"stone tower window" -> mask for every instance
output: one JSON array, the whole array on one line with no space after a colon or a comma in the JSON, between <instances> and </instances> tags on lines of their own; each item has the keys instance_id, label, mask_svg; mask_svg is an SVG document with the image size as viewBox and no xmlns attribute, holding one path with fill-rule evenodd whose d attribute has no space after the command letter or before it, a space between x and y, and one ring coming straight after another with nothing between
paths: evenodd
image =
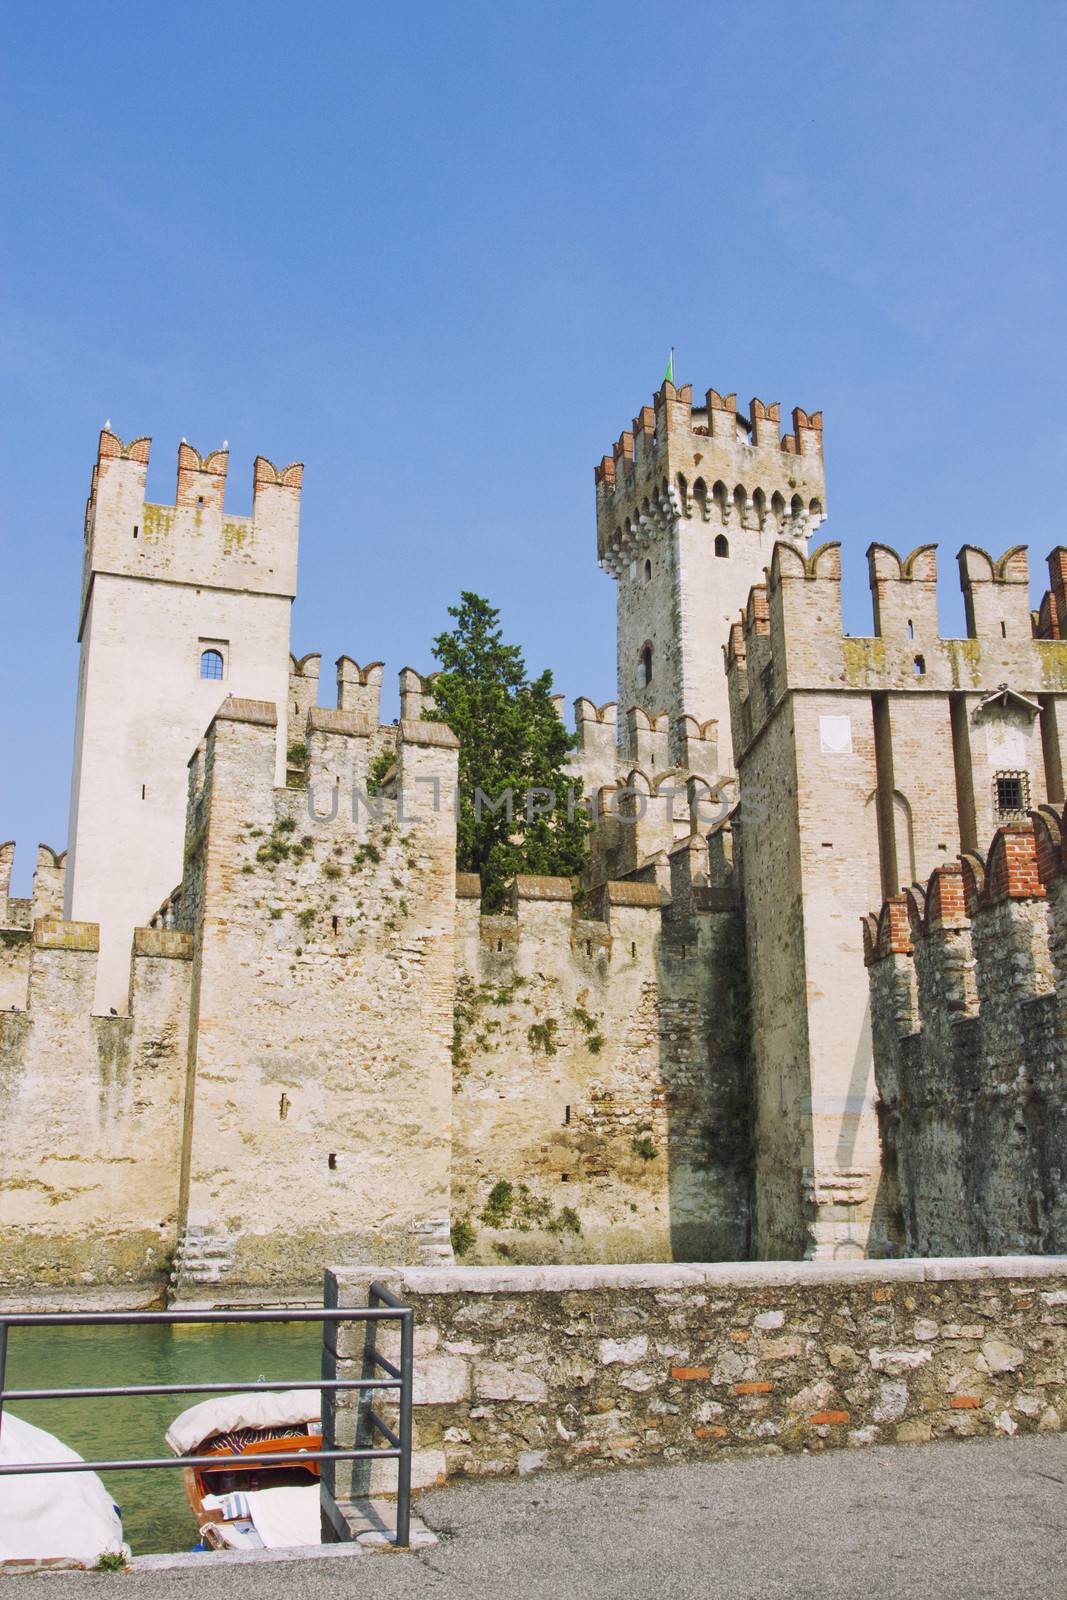
<instances>
[{"instance_id":1,"label":"stone tower window","mask_svg":"<svg viewBox=\"0 0 1067 1600\"><path fill-rule=\"evenodd\" d=\"M994 777L994 804L997 817L1002 820L1021 820L1025 818L1029 809L1029 784L1028 773L1024 771L997 772Z\"/></svg>"},{"instance_id":2,"label":"stone tower window","mask_svg":"<svg viewBox=\"0 0 1067 1600\"><path fill-rule=\"evenodd\" d=\"M646 559L644 563L643 575L645 584L646 583L650 582L652 577L652 565L650 559Z\"/></svg>"},{"instance_id":3,"label":"stone tower window","mask_svg":"<svg viewBox=\"0 0 1067 1600\"><path fill-rule=\"evenodd\" d=\"M651 642L646 642L641 651L641 674L642 686L647 687L652 682L653 666L653 648Z\"/></svg>"},{"instance_id":4,"label":"stone tower window","mask_svg":"<svg viewBox=\"0 0 1067 1600\"><path fill-rule=\"evenodd\" d=\"M729 554L729 542L725 535L720 534L715 538L714 545L714 553L717 558L728 558Z\"/></svg>"},{"instance_id":5,"label":"stone tower window","mask_svg":"<svg viewBox=\"0 0 1067 1600\"><path fill-rule=\"evenodd\" d=\"M914 664L913 668L915 677L921 677L925 675L926 671L926 667L925 658L921 655L917 655L914 659Z\"/></svg>"},{"instance_id":6,"label":"stone tower window","mask_svg":"<svg viewBox=\"0 0 1067 1600\"><path fill-rule=\"evenodd\" d=\"M221 680L224 675L224 668L223 657L220 651L213 649L209 649L202 652L200 659L200 679L208 679Z\"/></svg>"}]
</instances>

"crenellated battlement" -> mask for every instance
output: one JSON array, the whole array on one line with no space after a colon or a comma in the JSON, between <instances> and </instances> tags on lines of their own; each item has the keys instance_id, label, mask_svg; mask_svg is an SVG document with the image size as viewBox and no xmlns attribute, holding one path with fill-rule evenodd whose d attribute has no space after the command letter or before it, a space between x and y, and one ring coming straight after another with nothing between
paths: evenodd
<instances>
[{"instance_id":1,"label":"crenellated battlement","mask_svg":"<svg viewBox=\"0 0 1067 1600\"><path fill-rule=\"evenodd\" d=\"M938 623L936 545L922 545L905 558L886 545L872 543L867 553L876 632L869 638L845 636L841 624L839 544L824 545L807 557L789 543L776 543L764 584L753 587L745 611L732 628L725 652L736 755L754 740L787 691L972 695L987 701L1005 689L1020 707L1027 700L1035 717L1041 710L1040 695L1067 690L1067 650L1058 638L1037 636L1029 607L1027 547L1014 546L998 559L975 546L964 546L957 556L968 627L967 638L942 637Z\"/></svg>"},{"instance_id":2,"label":"crenellated battlement","mask_svg":"<svg viewBox=\"0 0 1067 1600\"><path fill-rule=\"evenodd\" d=\"M342 656L336 661L337 685L337 704L340 709L356 711L368 718L377 726L380 718L380 696L385 664L380 661L373 661L364 666L346 656Z\"/></svg>"},{"instance_id":3,"label":"crenellated battlement","mask_svg":"<svg viewBox=\"0 0 1067 1600\"><path fill-rule=\"evenodd\" d=\"M821 412L793 411L793 433L780 434L780 405L753 398L747 416L738 411L737 395L708 390L703 405L693 406L692 385L678 387L666 380L650 406L644 406L595 469L599 557L604 568L617 578L654 538L677 519L703 521L723 530L746 529L767 535L804 539L825 517Z\"/></svg>"},{"instance_id":4,"label":"crenellated battlement","mask_svg":"<svg viewBox=\"0 0 1067 1600\"><path fill-rule=\"evenodd\" d=\"M789 541L803 559L810 534L823 522L826 507L821 414L794 411L794 432L782 438L780 405L753 398L747 415L739 412L736 395L709 389L703 405L694 407L691 389L667 382L597 469L597 527L599 564L616 579L618 708L637 707L654 720L666 713L669 762L711 770L711 748L698 749L693 730L711 721L718 725L713 761L719 769L732 765L732 747L726 737L730 702L721 664L721 648L750 587L767 562L775 540ZM622 744L629 758L646 761L645 740L633 743L637 728L624 724Z\"/></svg>"},{"instance_id":5,"label":"crenellated battlement","mask_svg":"<svg viewBox=\"0 0 1067 1600\"><path fill-rule=\"evenodd\" d=\"M380 714L380 698L384 667L381 661L373 661L364 666L344 654L336 660L336 706L339 710L356 712L378 727ZM319 704L319 682L321 675L321 654L312 652L299 659L290 654L289 709L296 742L309 712Z\"/></svg>"},{"instance_id":6,"label":"crenellated battlement","mask_svg":"<svg viewBox=\"0 0 1067 1600\"><path fill-rule=\"evenodd\" d=\"M433 685L439 673L435 671L424 675L412 668L406 666L400 673L401 720L418 720L425 715L430 716L434 715Z\"/></svg>"},{"instance_id":7,"label":"crenellated battlement","mask_svg":"<svg viewBox=\"0 0 1067 1600\"><path fill-rule=\"evenodd\" d=\"M185 583L292 597L295 593L302 464L292 463L280 469L265 457L257 457L253 465L252 516L226 514L224 501L229 459L228 445L203 455L184 438L179 445L175 499L172 506L146 502L146 480L152 440L144 436L127 444L107 427L101 432L85 518L85 559L82 602L82 622L95 576L105 574Z\"/></svg>"},{"instance_id":8,"label":"crenellated battlement","mask_svg":"<svg viewBox=\"0 0 1067 1600\"><path fill-rule=\"evenodd\" d=\"M14 840L0 844L0 928L32 928L36 918L62 916L65 893L67 854L43 843L38 845L30 898L11 898L10 883L16 857L16 846Z\"/></svg>"},{"instance_id":9,"label":"crenellated battlement","mask_svg":"<svg viewBox=\"0 0 1067 1600\"><path fill-rule=\"evenodd\" d=\"M1064 1095L1064 1008L1067 1003L1067 872L1063 807L1041 807L1025 820L997 829L986 852L967 851L900 895L890 897L863 922L864 954L870 981L872 1026L883 1138L909 1251L934 1254L975 1247L991 1253L1061 1251L1067 1242L1067 1210L1058 1176L1067 1155L1067 1100Z\"/></svg>"}]
</instances>

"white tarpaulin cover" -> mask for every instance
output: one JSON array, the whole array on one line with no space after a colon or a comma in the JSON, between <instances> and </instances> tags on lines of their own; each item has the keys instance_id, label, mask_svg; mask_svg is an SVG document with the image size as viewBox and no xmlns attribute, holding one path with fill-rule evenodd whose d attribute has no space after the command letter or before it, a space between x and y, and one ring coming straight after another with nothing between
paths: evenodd
<instances>
[{"instance_id":1,"label":"white tarpaulin cover","mask_svg":"<svg viewBox=\"0 0 1067 1600\"><path fill-rule=\"evenodd\" d=\"M20 1475L0 1477L0 1560L39 1560L62 1557L94 1567L103 1553L123 1551L122 1527L119 1513L99 1476L91 1472ZM5 1463L75 1461L84 1459L54 1436L5 1410L0 1425L0 1461Z\"/></svg>"},{"instance_id":2,"label":"white tarpaulin cover","mask_svg":"<svg viewBox=\"0 0 1067 1600\"><path fill-rule=\"evenodd\" d=\"M320 1490L318 1483L257 1490L246 1493L253 1522L266 1548L273 1549L313 1545L321 1542Z\"/></svg>"},{"instance_id":3,"label":"white tarpaulin cover","mask_svg":"<svg viewBox=\"0 0 1067 1600\"><path fill-rule=\"evenodd\" d=\"M225 1396L215 1396L189 1408L177 1417L165 1433L166 1442L176 1455L195 1454L200 1446L216 1435L248 1428L259 1429L293 1426L309 1423L308 1432L317 1432L320 1406L320 1395L318 1390L263 1391Z\"/></svg>"},{"instance_id":4,"label":"white tarpaulin cover","mask_svg":"<svg viewBox=\"0 0 1067 1600\"><path fill-rule=\"evenodd\" d=\"M233 1548L257 1548L282 1549L321 1544L320 1488L316 1483L231 1493L221 1497L204 1496L205 1509L218 1509L226 1519L238 1519L215 1524L215 1532L223 1542Z\"/></svg>"}]
</instances>

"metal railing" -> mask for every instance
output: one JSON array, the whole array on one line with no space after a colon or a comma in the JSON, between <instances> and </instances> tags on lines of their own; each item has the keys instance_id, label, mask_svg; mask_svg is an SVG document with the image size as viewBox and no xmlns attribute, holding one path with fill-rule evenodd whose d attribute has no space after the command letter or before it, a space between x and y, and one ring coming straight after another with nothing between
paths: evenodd
<instances>
[{"instance_id":1,"label":"metal railing","mask_svg":"<svg viewBox=\"0 0 1067 1600\"><path fill-rule=\"evenodd\" d=\"M372 1395L377 1391L399 1390L399 1417L396 1431L384 1421L369 1402L359 1407L355 1445L351 1448L272 1452L268 1455L240 1454L186 1455L160 1458L18 1463L0 1463L0 1476L87 1471L102 1472L174 1468L274 1467L285 1464L396 1459L398 1468L395 1545L406 1548L410 1537L413 1310L377 1281L370 1286L367 1307L229 1311L222 1310L91 1313L0 1313L0 1436L7 1401L78 1399L178 1394L230 1394L317 1389L324 1393L354 1390ZM369 1324L361 1378L305 1380L155 1384L97 1387L16 1389L5 1387L9 1329L22 1327L129 1326L322 1322L325 1345L326 1326L344 1321ZM400 1358L399 1367L376 1351L376 1324L389 1321L400 1323ZM388 1443L377 1447L368 1442L378 1432ZM369 1376L380 1368L386 1377Z\"/></svg>"}]
</instances>

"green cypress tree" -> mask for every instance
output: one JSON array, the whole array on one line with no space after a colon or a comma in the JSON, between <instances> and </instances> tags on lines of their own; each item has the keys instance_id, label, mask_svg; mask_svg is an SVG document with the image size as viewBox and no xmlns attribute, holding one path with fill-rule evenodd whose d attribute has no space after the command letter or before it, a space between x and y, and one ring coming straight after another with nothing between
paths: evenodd
<instances>
[{"instance_id":1,"label":"green cypress tree","mask_svg":"<svg viewBox=\"0 0 1067 1600\"><path fill-rule=\"evenodd\" d=\"M460 740L459 767L460 806L457 821L457 868L481 876L484 908L493 912L505 904L509 884L517 874L573 876L580 872L587 855L587 816L567 802L580 800L579 785L563 768L574 743L551 701L552 675L548 670L530 681L520 648L503 642L498 610L477 594L464 591L458 606L447 608L456 625L436 638L432 649L441 669L434 682L435 718L448 724ZM502 797L511 794L511 817Z\"/></svg>"}]
</instances>

